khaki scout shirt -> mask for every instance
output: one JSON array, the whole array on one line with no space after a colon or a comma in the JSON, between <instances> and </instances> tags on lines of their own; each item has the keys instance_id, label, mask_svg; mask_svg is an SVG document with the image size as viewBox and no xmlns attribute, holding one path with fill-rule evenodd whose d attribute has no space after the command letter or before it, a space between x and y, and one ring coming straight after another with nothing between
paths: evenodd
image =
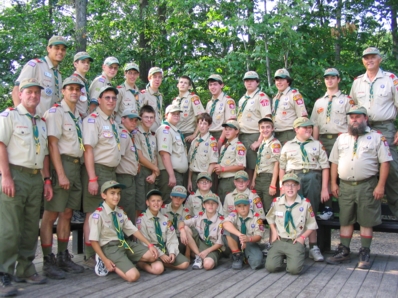
<instances>
[{"instance_id":1,"label":"khaki scout shirt","mask_svg":"<svg viewBox=\"0 0 398 298\"><path fill-rule=\"evenodd\" d=\"M293 219L294 224L296 229L293 228L291 224L289 225L290 229L290 233L287 233L284 224L286 214L285 199L285 195L282 196L274 199L272 203L269 211L266 216L266 219L269 224L275 224L277 232L279 237L287 239L296 239L300 237L306 230L314 230L318 229L313 210L311 205L310 200L302 198L297 194L295 201L299 205L294 206L291 212Z\"/></svg>"},{"instance_id":2,"label":"khaki scout shirt","mask_svg":"<svg viewBox=\"0 0 398 298\"><path fill-rule=\"evenodd\" d=\"M195 130L197 125L196 116L197 116L205 112L204 108L201 102L199 97L194 93L186 92L183 97L177 97L173 100L172 104L179 106L182 111L179 123L177 125L178 129L184 134L189 133L193 133Z\"/></svg>"},{"instance_id":3,"label":"khaki scout shirt","mask_svg":"<svg viewBox=\"0 0 398 298\"><path fill-rule=\"evenodd\" d=\"M202 137L199 135L192 141L189 152L188 157L189 163L189 169L193 172L207 172L210 164L218 162L219 152L218 154L217 140L208 133ZM196 147L197 149L196 153L193 159L192 158ZM199 138L203 140L202 142L199 142Z\"/></svg>"},{"instance_id":4,"label":"khaki scout shirt","mask_svg":"<svg viewBox=\"0 0 398 298\"><path fill-rule=\"evenodd\" d=\"M236 118L236 105L234 100L229 96L222 92L216 99L213 98L209 100L206 106L206 111L210 116L211 107L216 100L216 103L213 116L212 117L212 123L209 130L210 132L219 131L223 130L222 124L231 118Z\"/></svg>"},{"instance_id":5,"label":"khaki scout shirt","mask_svg":"<svg viewBox=\"0 0 398 298\"><path fill-rule=\"evenodd\" d=\"M69 113L72 112L66 102L62 100L60 105L56 104L43 114L46 121L48 133L48 136L52 136L58 138L58 143L59 153L78 158L81 158L83 155L83 151L80 145L75 123ZM82 121L80 117L79 113L76 108L74 115L78 120L78 124L82 132Z\"/></svg>"},{"instance_id":6,"label":"khaki scout shirt","mask_svg":"<svg viewBox=\"0 0 398 298\"><path fill-rule=\"evenodd\" d=\"M8 161L11 164L21 166L32 169L42 169L43 165L44 157L49 154L47 144L47 130L45 121L36 114L35 119L39 135L40 147L39 154L36 154L36 148L33 131L32 120L27 116L28 112L22 104L20 104L15 108L8 108L0 114L0 141L7 147Z\"/></svg>"},{"instance_id":7,"label":"khaki scout shirt","mask_svg":"<svg viewBox=\"0 0 398 298\"><path fill-rule=\"evenodd\" d=\"M245 98L250 95L246 94L240 99L238 105L238 120L240 128L240 132L245 133L250 133L250 134L259 132L258 125L258 121L263 118L271 115L271 102L267 94L259 90L261 89L256 89L248 99ZM242 111L241 110L242 104L247 100L246 108Z\"/></svg>"},{"instance_id":8,"label":"khaki scout shirt","mask_svg":"<svg viewBox=\"0 0 398 298\"><path fill-rule=\"evenodd\" d=\"M139 114L139 110L141 106L141 103L143 99L143 95L140 91L137 86L130 86L126 81L121 85L116 87L119 92L117 96L117 103L115 108L116 114L116 122L120 124L121 122L121 116L123 112L127 109L133 111L137 114ZM135 96L131 91L131 90L138 92Z\"/></svg>"},{"instance_id":9,"label":"khaki scout shirt","mask_svg":"<svg viewBox=\"0 0 398 298\"><path fill-rule=\"evenodd\" d=\"M186 206L182 205L179 208L176 212L173 211L171 205L171 203L167 204L163 204L163 205L160 211L162 214L167 216L169 220L173 222L173 219L174 217L172 213L176 214L177 216L177 227L179 222L189 219L192 217L190 214L191 213L189 209ZM176 229L176 233L179 238L180 232L181 231L177 230Z\"/></svg>"},{"instance_id":10,"label":"khaki scout shirt","mask_svg":"<svg viewBox=\"0 0 398 298\"><path fill-rule=\"evenodd\" d=\"M185 225L189 227L194 227L197 231L199 233L199 237L205 242L204 230L206 225L203 219L208 219L213 223L209 227L209 239L213 244L219 244L223 245L222 236L222 223L224 220L223 216L216 213L212 218L208 218L205 212L201 211L198 215L190 219L184 221Z\"/></svg>"},{"instance_id":11,"label":"khaki scout shirt","mask_svg":"<svg viewBox=\"0 0 398 298\"><path fill-rule=\"evenodd\" d=\"M314 140L311 136L309 143L304 146L308 156L308 161L303 161L303 158L298 139L295 137L293 140L289 141L283 146L282 151L280 157L280 168L288 172L294 170L300 170L304 169L319 170L330 168L327 155L325 150L322 144L318 140Z\"/></svg>"},{"instance_id":12,"label":"khaki scout shirt","mask_svg":"<svg viewBox=\"0 0 398 298\"><path fill-rule=\"evenodd\" d=\"M249 213L247 217L242 219L250 218L245 222L246 230L246 235L251 236L261 236L261 238L263 238L265 229L264 225L259 213L256 213L249 209ZM237 229L241 232L241 217L236 210L234 210L225 218L224 222L231 222L235 227Z\"/></svg>"},{"instance_id":13,"label":"khaki scout shirt","mask_svg":"<svg viewBox=\"0 0 398 298\"><path fill-rule=\"evenodd\" d=\"M117 234L113 221L112 212L116 212L117 217L120 227L126 235L128 237L137 232L139 230L133 224L124 211L120 208L116 206L114 211L104 202L101 207L98 207L90 217L89 220L90 231L89 238L90 241L98 241L101 247L110 242L119 240Z\"/></svg>"},{"instance_id":14,"label":"khaki scout shirt","mask_svg":"<svg viewBox=\"0 0 398 298\"><path fill-rule=\"evenodd\" d=\"M121 159L119 164L116 169L116 174L128 174L133 176L137 175L139 163L137 149L134 143L134 139L130 135L127 129L123 125L119 125L119 129L120 151L121 155Z\"/></svg>"},{"instance_id":15,"label":"khaki scout shirt","mask_svg":"<svg viewBox=\"0 0 398 298\"><path fill-rule=\"evenodd\" d=\"M332 96L332 102L330 115L330 119L327 123L327 111L329 100L329 96L327 93L322 97L316 100L311 116L311 121L315 122L315 126L319 127L319 134L336 134L343 133L348 131L348 124L349 118L346 114L349 110L352 105L354 105L354 101L348 96L344 94L340 91L339 91Z\"/></svg>"},{"instance_id":16,"label":"khaki scout shirt","mask_svg":"<svg viewBox=\"0 0 398 298\"><path fill-rule=\"evenodd\" d=\"M340 179L350 181L360 181L376 175L379 171L379 163L388 162L392 160L392 158L386 138L382 135L373 130L368 127L366 133L358 137L358 141L356 154L354 154L354 150L355 138L351 134L345 133L339 136L336 141L331 152L329 160L333 163L338 165L338 172Z\"/></svg>"},{"instance_id":17,"label":"khaki scout shirt","mask_svg":"<svg viewBox=\"0 0 398 298\"><path fill-rule=\"evenodd\" d=\"M162 122L163 118L163 95L158 91L159 92L152 91L154 90L150 87L149 87L145 90L141 90L141 94L143 95L142 104L143 105L149 105L153 107L155 111L155 121L151 128L151 130L155 132L158 129ZM158 101L157 96L154 95L156 94L160 94L158 95L159 99L160 109L158 107Z\"/></svg>"},{"instance_id":18,"label":"khaki scout shirt","mask_svg":"<svg viewBox=\"0 0 398 298\"><path fill-rule=\"evenodd\" d=\"M398 78L393 74L379 69L379 70L373 82L373 84L369 79L366 73L356 78L351 89L350 95L358 105L363 106L367 109L369 121L380 121L395 120L397 115L398 99ZM370 92L372 84L373 85L373 98L371 97Z\"/></svg>"},{"instance_id":19,"label":"khaki scout shirt","mask_svg":"<svg viewBox=\"0 0 398 298\"><path fill-rule=\"evenodd\" d=\"M98 101L98 100L100 93L101 88L105 86L112 86L111 82L109 80L105 74L106 73L101 73L103 74L95 78L90 86L89 91L89 95L90 101Z\"/></svg>"},{"instance_id":20,"label":"khaki scout shirt","mask_svg":"<svg viewBox=\"0 0 398 298\"><path fill-rule=\"evenodd\" d=\"M248 196L250 204L250 208L254 213L259 214L260 219L265 219L265 215L262 202L260 197L258 195L255 190L251 190L247 187L246 190L242 192ZM223 208L223 212L225 215L230 213L236 209L234 203L235 196L240 193L235 189L230 193L228 193L225 197Z\"/></svg>"},{"instance_id":21,"label":"khaki scout shirt","mask_svg":"<svg viewBox=\"0 0 398 298\"><path fill-rule=\"evenodd\" d=\"M110 167L116 167L119 165L121 158L121 153L117 141L113 132L110 116L107 116L98 106L97 109L83 120L83 137L84 145L89 145L93 148L94 160L95 163ZM117 131L117 124L115 123Z\"/></svg>"},{"instance_id":22,"label":"khaki scout shirt","mask_svg":"<svg viewBox=\"0 0 398 298\"><path fill-rule=\"evenodd\" d=\"M231 141L229 146L226 149L222 159L220 163L218 163L222 166L225 166L242 165L246 168L246 149L244 145L240 142L238 138L236 138ZM235 173L233 172L221 172L219 176L221 178L225 178L234 177ZM220 151L220 157L226 146L224 143Z\"/></svg>"},{"instance_id":23,"label":"khaki scout shirt","mask_svg":"<svg viewBox=\"0 0 398 298\"><path fill-rule=\"evenodd\" d=\"M76 107L82 119L86 117L87 116L89 99L89 84L88 80L79 73L76 71L71 75L80 79L85 86L81 88L81 95L78 102Z\"/></svg>"},{"instance_id":24,"label":"khaki scout shirt","mask_svg":"<svg viewBox=\"0 0 398 298\"><path fill-rule=\"evenodd\" d=\"M203 205L203 196L200 192L198 188L196 192L191 192L191 193L186 200L184 206L189 209L190 213L191 216L195 216L199 215L200 212L204 212L205 211ZM218 204L217 211L219 214L223 215L223 210L221 201L217 195L218 200ZM210 194L213 191L209 191Z\"/></svg>"},{"instance_id":25,"label":"khaki scout shirt","mask_svg":"<svg viewBox=\"0 0 398 298\"><path fill-rule=\"evenodd\" d=\"M148 208L146 211L140 214L136 221L136 226L147 240L152 244L154 244L157 249L159 256L165 255L164 253L158 246L158 242L156 233L155 228L155 222L153 218L154 216ZM179 253L178 245L179 245L177 236L171 220L165 215L159 212L157 216L159 219L159 224L161 228L162 232L162 237L166 247L168 254L175 254L176 257ZM142 244L146 246L143 242Z\"/></svg>"},{"instance_id":26,"label":"khaki scout shirt","mask_svg":"<svg viewBox=\"0 0 398 298\"><path fill-rule=\"evenodd\" d=\"M62 91L62 77L58 66L55 68L57 72L58 76L58 97L55 88L55 78L53 70L54 66L48 56L45 57L41 58L33 59L26 63L23 68L19 76L16 81L16 85L20 86L19 85L24 79L28 79L33 78L37 79L44 88L41 92L40 102L36 109L36 113L41 116L55 103L61 101Z\"/></svg>"},{"instance_id":27,"label":"khaki scout shirt","mask_svg":"<svg viewBox=\"0 0 398 298\"><path fill-rule=\"evenodd\" d=\"M260 158L260 162L256 168L257 174L265 172L266 173L274 174L273 173L275 162L279 162L281 150L282 146L278 139L273 136L266 140L264 139L257 152L257 156ZM262 150L262 146L264 146L263 148Z\"/></svg>"},{"instance_id":28,"label":"khaki scout shirt","mask_svg":"<svg viewBox=\"0 0 398 298\"><path fill-rule=\"evenodd\" d=\"M137 149L142 151L143 156L154 164L157 165L157 148L156 137L154 132L150 131L147 134L144 129L141 125L138 128L137 132L134 139L135 143ZM149 147L151 150L151 155L149 152L148 145L146 139L147 136L148 138Z\"/></svg>"},{"instance_id":29,"label":"khaki scout shirt","mask_svg":"<svg viewBox=\"0 0 398 298\"><path fill-rule=\"evenodd\" d=\"M180 173L185 173L188 169L188 162L187 158L186 149L177 128L171 125L162 124L156 131L156 136L158 148L158 162L160 170L166 170L160 155L160 151L164 151L170 154L172 164L174 170Z\"/></svg>"},{"instance_id":30,"label":"khaki scout shirt","mask_svg":"<svg viewBox=\"0 0 398 298\"><path fill-rule=\"evenodd\" d=\"M302 95L300 94L298 90L287 87L282 93L280 97L278 107L276 111L274 122L275 131L277 132L289 130L293 130L293 124L294 120L300 117L308 115ZM273 98L273 111L275 108L275 102L278 96Z\"/></svg>"}]
</instances>

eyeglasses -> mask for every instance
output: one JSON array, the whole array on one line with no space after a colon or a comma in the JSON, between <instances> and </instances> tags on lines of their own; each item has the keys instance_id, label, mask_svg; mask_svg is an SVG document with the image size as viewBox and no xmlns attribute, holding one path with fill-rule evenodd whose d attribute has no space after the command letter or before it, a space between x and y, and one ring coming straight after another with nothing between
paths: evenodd
<instances>
[{"instance_id":1,"label":"eyeglasses","mask_svg":"<svg viewBox=\"0 0 398 298\"><path fill-rule=\"evenodd\" d=\"M115 96L104 96L106 97L102 97L107 101L112 101L110 100L115 101L117 100L117 97Z\"/></svg>"},{"instance_id":2,"label":"eyeglasses","mask_svg":"<svg viewBox=\"0 0 398 298\"><path fill-rule=\"evenodd\" d=\"M283 184L283 187L288 188L293 188L299 185L297 184L293 184L295 183L291 184Z\"/></svg>"},{"instance_id":3,"label":"eyeglasses","mask_svg":"<svg viewBox=\"0 0 398 298\"><path fill-rule=\"evenodd\" d=\"M197 183L202 184L209 184L212 182L208 180L202 180Z\"/></svg>"}]
</instances>

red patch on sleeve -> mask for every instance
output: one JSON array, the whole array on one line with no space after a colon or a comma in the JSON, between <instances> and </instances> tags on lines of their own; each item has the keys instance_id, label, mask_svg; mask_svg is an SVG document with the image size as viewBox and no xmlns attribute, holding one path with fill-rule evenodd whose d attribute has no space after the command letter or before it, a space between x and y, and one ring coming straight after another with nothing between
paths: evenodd
<instances>
[{"instance_id":1,"label":"red patch on sleeve","mask_svg":"<svg viewBox=\"0 0 398 298\"><path fill-rule=\"evenodd\" d=\"M94 113L89 116L96 118L98 115Z\"/></svg>"},{"instance_id":2,"label":"red patch on sleeve","mask_svg":"<svg viewBox=\"0 0 398 298\"><path fill-rule=\"evenodd\" d=\"M146 90L141 90L140 92L143 94L147 93L146 92Z\"/></svg>"},{"instance_id":3,"label":"red patch on sleeve","mask_svg":"<svg viewBox=\"0 0 398 298\"><path fill-rule=\"evenodd\" d=\"M255 213L254 215L255 217L259 217L260 216L259 213Z\"/></svg>"},{"instance_id":4,"label":"red patch on sleeve","mask_svg":"<svg viewBox=\"0 0 398 298\"><path fill-rule=\"evenodd\" d=\"M171 128L169 126L165 126L165 129L169 130Z\"/></svg>"},{"instance_id":5,"label":"red patch on sleeve","mask_svg":"<svg viewBox=\"0 0 398 298\"><path fill-rule=\"evenodd\" d=\"M41 120L45 122L46 122L46 119L42 117Z\"/></svg>"},{"instance_id":6,"label":"red patch on sleeve","mask_svg":"<svg viewBox=\"0 0 398 298\"><path fill-rule=\"evenodd\" d=\"M200 211L199 214L201 216L204 214L203 211Z\"/></svg>"},{"instance_id":7,"label":"red patch on sleeve","mask_svg":"<svg viewBox=\"0 0 398 298\"><path fill-rule=\"evenodd\" d=\"M256 193L256 190L254 189L250 191L253 193Z\"/></svg>"},{"instance_id":8,"label":"red patch on sleeve","mask_svg":"<svg viewBox=\"0 0 398 298\"><path fill-rule=\"evenodd\" d=\"M275 198L274 197L273 202L277 202L277 198Z\"/></svg>"},{"instance_id":9,"label":"red patch on sleeve","mask_svg":"<svg viewBox=\"0 0 398 298\"><path fill-rule=\"evenodd\" d=\"M119 89L123 87L120 85L116 87Z\"/></svg>"},{"instance_id":10,"label":"red patch on sleeve","mask_svg":"<svg viewBox=\"0 0 398 298\"><path fill-rule=\"evenodd\" d=\"M96 208L97 211L102 211L102 207L97 207L99 208ZM119 208L120 208L120 207L119 206Z\"/></svg>"},{"instance_id":11,"label":"red patch on sleeve","mask_svg":"<svg viewBox=\"0 0 398 298\"><path fill-rule=\"evenodd\" d=\"M189 209L187 208L184 209L185 212L189 212Z\"/></svg>"},{"instance_id":12,"label":"red patch on sleeve","mask_svg":"<svg viewBox=\"0 0 398 298\"><path fill-rule=\"evenodd\" d=\"M222 220L226 219L223 217L225 216L220 215L219 218Z\"/></svg>"},{"instance_id":13,"label":"red patch on sleeve","mask_svg":"<svg viewBox=\"0 0 398 298\"><path fill-rule=\"evenodd\" d=\"M189 194L193 195L196 193L192 192Z\"/></svg>"},{"instance_id":14,"label":"red patch on sleeve","mask_svg":"<svg viewBox=\"0 0 398 298\"><path fill-rule=\"evenodd\" d=\"M310 200L306 198L305 201L309 203L310 203Z\"/></svg>"},{"instance_id":15,"label":"red patch on sleeve","mask_svg":"<svg viewBox=\"0 0 398 298\"><path fill-rule=\"evenodd\" d=\"M139 216L139 217L143 217L144 215L142 212Z\"/></svg>"}]
</instances>

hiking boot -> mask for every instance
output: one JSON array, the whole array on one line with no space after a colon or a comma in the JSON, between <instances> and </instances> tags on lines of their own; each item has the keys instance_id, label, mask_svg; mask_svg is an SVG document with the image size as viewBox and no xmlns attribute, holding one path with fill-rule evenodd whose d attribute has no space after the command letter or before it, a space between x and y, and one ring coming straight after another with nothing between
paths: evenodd
<instances>
[{"instance_id":1,"label":"hiking boot","mask_svg":"<svg viewBox=\"0 0 398 298\"><path fill-rule=\"evenodd\" d=\"M233 259L232 265L232 269L238 270L242 269L243 264L242 255L241 253L233 253L232 256L232 261Z\"/></svg>"},{"instance_id":2,"label":"hiking boot","mask_svg":"<svg viewBox=\"0 0 398 298\"><path fill-rule=\"evenodd\" d=\"M340 243L337 249L332 257L328 257L326 260L326 263L336 265L346 261L350 261L350 248L345 246Z\"/></svg>"},{"instance_id":3,"label":"hiking boot","mask_svg":"<svg viewBox=\"0 0 398 298\"><path fill-rule=\"evenodd\" d=\"M58 267L57 265L57 261L55 255L52 253L43 257L43 274L49 278L52 279L64 279L66 276L65 272Z\"/></svg>"},{"instance_id":4,"label":"hiking boot","mask_svg":"<svg viewBox=\"0 0 398 298\"><path fill-rule=\"evenodd\" d=\"M90 269L94 269L96 265L96 263L95 256L92 256L88 258L85 255L84 259L84 263L82 264Z\"/></svg>"},{"instance_id":5,"label":"hiking boot","mask_svg":"<svg viewBox=\"0 0 398 298\"><path fill-rule=\"evenodd\" d=\"M57 267L64 271L74 273L80 273L84 272L84 267L73 262L71 259L74 256L69 254L68 250L66 250L62 252L58 252L57 257Z\"/></svg>"},{"instance_id":6,"label":"hiking boot","mask_svg":"<svg viewBox=\"0 0 398 298\"><path fill-rule=\"evenodd\" d=\"M47 278L42 276L37 273L36 273L29 277L19 277L15 276L14 279L17 283L26 282L32 284L43 284L47 282Z\"/></svg>"},{"instance_id":7,"label":"hiking boot","mask_svg":"<svg viewBox=\"0 0 398 298\"><path fill-rule=\"evenodd\" d=\"M109 272L108 271L105 265L100 257L96 253L95 258L96 262L95 269L94 268L96 275L102 277L107 276Z\"/></svg>"},{"instance_id":8,"label":"hiking boot","mask_svg":"<svg viewBox=\"0 0 398 298\"><path fill-rule=\"evenodd\" d=\"M16 287L12 286L11 281L11 277L9 274L5 273L0 273L0 297L6 297L13 296L17 295L17 291L18 292Z\"/></svg>"},{"instance_id":9,"label":"hiking boot","mask_svg":"<svg viewBox=\"0 0 398 298\"><path fill-rule=\"evenodd\" d=\"M324 258L318 246L316 245L314 245L312 249L309 250L309 258L313 259L316 262L323 262L324 260Z\"/></svg>"},{"instance_id":10,"label":"hiking boot","mask_svg":"<svg viewBox=\"0 0 398 298\"><path fill-rule=\"evenodd\" d=\"M358 268L361 269L370 269L371 265L370 258L370 249L368 248L364 248L362 247L359 252L359 257Z\"/></svg>"},{"instance_id":11,"label":"hiking boot","mask_svg":"<svg viewBox=\"0 0 398 298\"><path fill-rule=\"evenodd\" d=\"M333 211L330 207L326 206L325 207L322 212L322 213L316 216L317 219L320 220L328 220L334 217Z\"/></svg>"},{"instance_id":12,"label":"hiking boot","mask_svg":"<svg viewBox=\"0 0 398 298\"><path fill-rule=\"evenodd\" d=\"M203 261L200 256L197 255L196 257L193 265L192 268L194 270L202 269L203 267Z\"/></svg>"}]
</instances>

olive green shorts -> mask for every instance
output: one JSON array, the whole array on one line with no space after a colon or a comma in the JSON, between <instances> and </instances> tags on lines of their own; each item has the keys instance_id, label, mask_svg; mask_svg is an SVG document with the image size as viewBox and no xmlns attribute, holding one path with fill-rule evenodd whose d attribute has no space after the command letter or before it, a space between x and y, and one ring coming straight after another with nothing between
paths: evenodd
<instances>
[{"instance_id":1,"label":"olive green shorts","mask_svg":"<svg viewBox=\"0 0 398 298\"><path fill-rule=\"evenodd\" d=\"M211 246L209 246L200 238L199 233L193 233L193 239L194 239L197 246L198 246L199 252L201 252L209 248ZM206 258L210 258L213 259L215 266L214 264L214 268L216 267L220 258L220 252L221 251L217 250L209 253ZM195 230L196 232L196 229Z\"/></svg>"},{"instance_id":2,"label":"olive green shorts","mask_svg":"<svg viewBox=\"0 0 398 298\"><path fill-rule=\"evenodd\" d=\"M282 131L278 132L275 132L275 136L280 142L283 146L287 141L289 141L295 138L296 134L294 130L294 129L290 130Z\"/></svg>"},{"instance_id":3,"label":"olive green shorts","mask_svg":"<svg viewBox=\"0 0 398 298\"><path fill-rule=\"evenodd\" d=\"M254 142L258 141L260 133L241 133L239 136L239 140L243 143L246 148L246 169L251 169L251 170L255 169L256 165L257 156L257 152L252 150L250 147Z\"/></svg>"},{"instance_id":4,"label":"olive green shorts","mask_svg":"<svg viewBox=\"0 0 398 298\"><path fill-rule=\"evenodd\" d=\"M119 207L121 206L124 210L130 219L134 222L136 215L135 203L136 195L136 187L135 176L128 174L116 174L117 182L123 184L126 188L121 190L121 196L120 201L118 205Z\"/></svg>"},{"instance_id":5,"label":"olive green shorts","mask_svg":"<svg viewBox=\"0 0 398 298\"><path fill-rule=\"evenodd\" d=\"M123 248L125 247L120 247L120 241L116 240L117 241L112 241L108 243L101 247L103 252L107 258L111 260L117 267L125 273L131 269L135 267L134 263L137 263L144 255L148 250L147 247L139 243L136 243L132 241L127 241L130 247L134 253L133 253L128 249Z\"/></svg>"},{"instance_id":6,"label":"olive green shorts","mask_svg":"<svg viewBox=\"0 0 398 298\"><path fill-rule=\"evenodd\" d=\"M155 184L153 184L147 183L146 178L152 174L151 170L143 166L141 166L140 171L136 176L135 178L136 182L136 190L135 205L135 209L138 210L142 211L146 210L146 195L150 190L155 189Z\"/></svg>"},{"instance_id":7,"label":"olive green shorts","mask_svg":"<svg viewBox=\"0 0 398 298\"><path fill-rule=\"evenodd\" d=\"M268 212L272 203L273 198L275 198L279 196L279 192L277 189L277 193L273 196L272 197L269 193L269 187L272 180L273 175L272 173L268 173L262 172L264 173L257 174L255 181L255 189L260 198L262 199L264 211Z\"/></svg>"},{"instance_id":8,"label":"olive green shorts","mask_svg":"<svg viewBox=\"0 0 398 298\"><path fill-rule=\"evenodd\" d=\"M189 261L183 254L179 253L176 257L174 262L171 264L170 265L174 266L178 266L186 262L190 263L189 262ZM163 261L160 258L157 260ZM168 253L167 254L168 256Z\"/></svg>"}]
</instances>

